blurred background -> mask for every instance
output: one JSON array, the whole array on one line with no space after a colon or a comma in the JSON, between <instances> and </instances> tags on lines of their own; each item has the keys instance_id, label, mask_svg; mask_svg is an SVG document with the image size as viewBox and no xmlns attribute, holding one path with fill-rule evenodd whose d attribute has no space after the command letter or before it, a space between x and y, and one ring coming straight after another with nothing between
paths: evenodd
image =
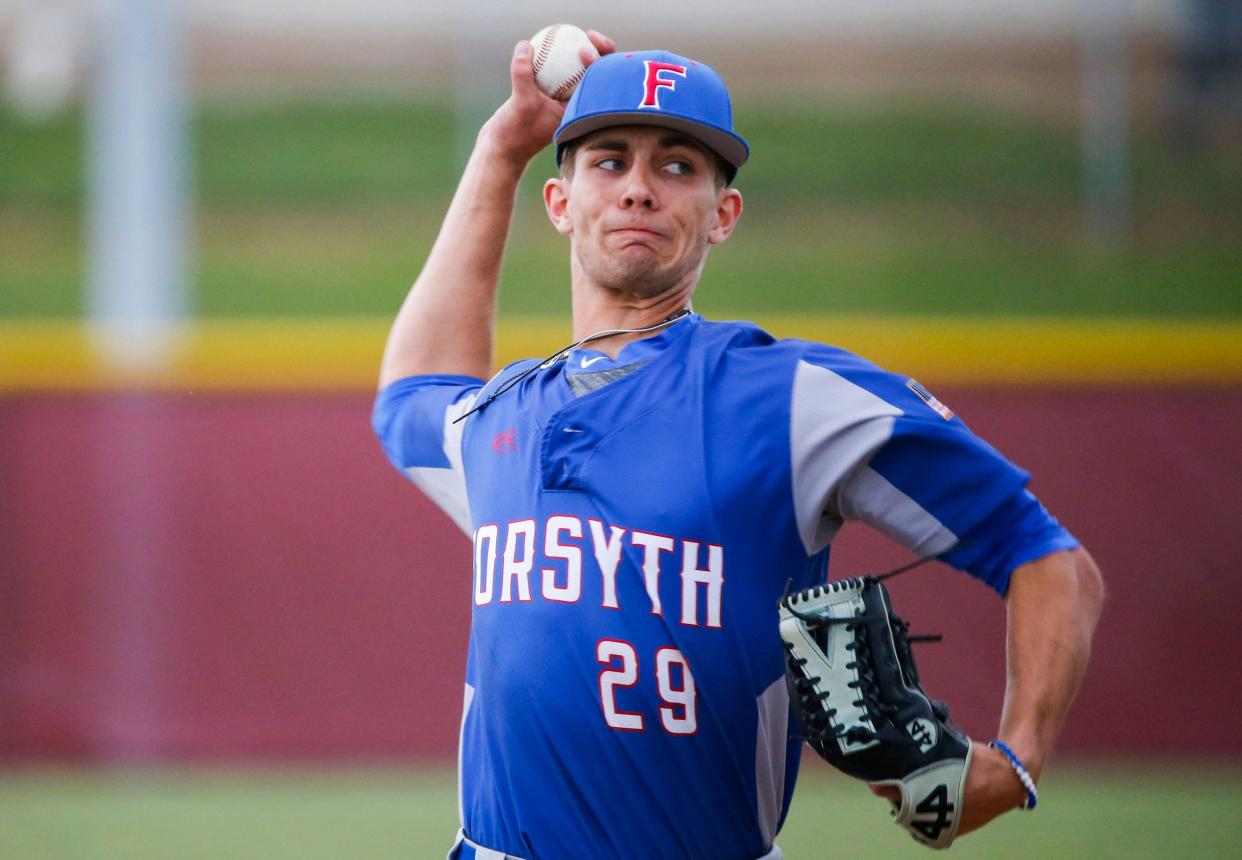
<instances>
[{"instance_id":1,"label":"blurred background","mask_svg":"<svg viewBox=\"0 0 1242 860\"><path fill-rule=\"evenodd\" d=\"M778 334L836 343L917 378L1034 477L1033 489L1094 553L1111 589L1090 672L1043 785L1038 815L1007 817L954 849L968 856L1236 856L1230 814L1242 798L1242 734L1238 732L1242 527L1236 495L1242 472L1242 8L1236 0L945 0L611 3L231 0L0 0L0 858L443 856L457 827L454 759L469 614L468 540L384 461L368 423L386 328L425 257L479 125L505 96L511 44L556 20L599 28L625 48L664 47L708 61L732 86L736 124L754 153L737 182L748 204L740 230L712 255L695 303L707 317L753 319ZM974 737L993 736L1004 683L1003 604L969 578L940 567L893 584L913 627L947 635L920 655L927 684ZM566 244L546 224L537 189L555 167L549 150L524 178L502 280L499 361L549 353L569 338ZM817 856L848 820L852 856L919 853L864 790L809 761L781 842L790 858ZM845 531L833 575L854 575L904 560L877 537Z\"/></svg>"}]
</instances>

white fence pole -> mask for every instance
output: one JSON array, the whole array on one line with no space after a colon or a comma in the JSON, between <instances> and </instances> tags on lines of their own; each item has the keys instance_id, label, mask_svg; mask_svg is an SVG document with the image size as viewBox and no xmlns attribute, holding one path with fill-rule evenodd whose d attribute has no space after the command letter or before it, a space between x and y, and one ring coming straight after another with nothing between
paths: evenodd
<instances>
[{"instance_id":1,"label":"white fence pole","mask_svg":"<svg viewBox=\"0 0 1242 860\"><path fill-rule=\"evenodd\" d=\"M1081 126L1082 198L1089 238L1102 245L1118 247L1129 243L1133 227L1130 167L1130 93L1129 80L1127 0L1090 0L1082 4L1082 107Z\"/></svg>"},{"instance_id":2,"label":"white fence pole","mask_svg":"<svg viewBox=\"0 0 1242 860\"><path fill-rule=\"evenodd\" d=\"M187 202L183 43L180 24L180 3L163 0L115 0L104 5L98 20L97 73L91 90L88 154L89 271L87 285L87 305L101 358L117 371L141 372L159 369L175 345L175 325L189 308L186 268Z\"/></svg>"}]
</instances>

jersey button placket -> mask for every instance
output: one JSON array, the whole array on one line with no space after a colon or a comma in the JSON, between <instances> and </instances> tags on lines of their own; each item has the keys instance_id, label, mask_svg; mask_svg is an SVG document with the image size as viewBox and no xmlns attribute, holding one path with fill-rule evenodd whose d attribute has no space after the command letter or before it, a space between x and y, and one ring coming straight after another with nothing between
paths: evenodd
<instances>
[{"instance_id":1,"label":"jersey button placket","mask_svg":"<svg viewBox=\"0 0 1242 860\"><path fill-rule=\"evenodd\" d=\"M545 432L541 448L543 488L548 490L579 491L583 489L578 479L581 465L595 445L591 434L577 423L554 420Z\"/></svg>"}]
</instances>

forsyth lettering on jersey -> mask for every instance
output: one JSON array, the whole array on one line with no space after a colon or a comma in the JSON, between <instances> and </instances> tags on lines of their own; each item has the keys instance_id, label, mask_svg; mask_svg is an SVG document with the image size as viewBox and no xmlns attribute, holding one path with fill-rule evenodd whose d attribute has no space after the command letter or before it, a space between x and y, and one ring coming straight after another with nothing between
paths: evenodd
<instances>
[{"instance_id":1,"label":"forsyth lettering on jersey","mask_svg":"<svg viewBox=\"0 0 1242 860\"><path fill-rule=\"evenodd\" d=\"M480 526L474 533L474 601L476 606L533 601L532 579L538 562L538 593L547 602L576 603L582 599L584 575L598 578L601 607L621 610L616 580L625 552L628 548L635 570L641 576L650 613L663 616L666 612L658 587L663 574L680 576L680 606L673 611L682 625L720 629L724 567L723 546L637 530L568 515L554 515L541 524L532 519Z\"/></svg>"}]
</instances>

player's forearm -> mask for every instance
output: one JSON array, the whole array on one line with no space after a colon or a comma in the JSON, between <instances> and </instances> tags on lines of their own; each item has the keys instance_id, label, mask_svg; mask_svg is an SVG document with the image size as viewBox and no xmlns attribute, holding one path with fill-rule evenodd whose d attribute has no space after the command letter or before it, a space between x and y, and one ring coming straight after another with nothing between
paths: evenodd
<instances>
[{"instance_id":1,"label":"player's forearm","mask_svg":"<svg viewBox=\"0 0 1242 860\"><path fill-rule=\"evenodd\" d=\"M401 307L388 338L381 367L380 387L406 376L429 373L459 374L487 378L492 366L496 295L505 241L508 233L517 186L526 162L504 152L484 126L428 259Z\"/></svg>"},{"instance_id":2,"label":"player's forearm","mask_svg":"<svg viewBox=\"0 0 1242 860\"><path fill-rule=\"evenodd\" d=\"M1056 553L1019 568L1013 572L1007 597L1008 613L1008 683L999 734L1015 751L1037 781L1086 672L1093 636L1104 598L1102 578L1090 555L1083 549Z\"/></svg>"}]
</instances>

